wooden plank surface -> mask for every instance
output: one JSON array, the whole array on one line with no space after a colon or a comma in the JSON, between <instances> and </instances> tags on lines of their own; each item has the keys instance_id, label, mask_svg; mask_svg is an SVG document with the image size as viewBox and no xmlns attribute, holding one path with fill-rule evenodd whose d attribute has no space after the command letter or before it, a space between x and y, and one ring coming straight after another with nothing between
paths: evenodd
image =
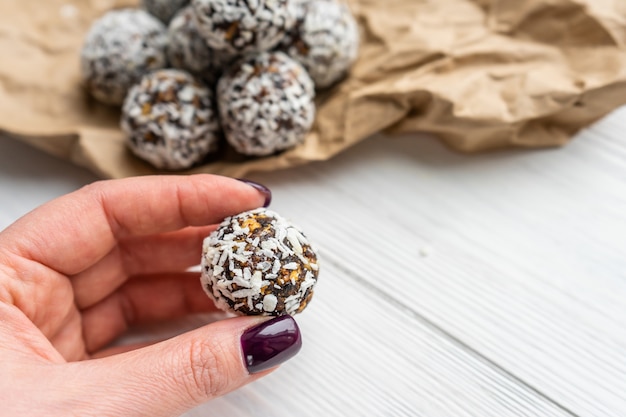
<instances>
[{"instance_id":1,"label":"wooden plank surface","mask_svg":"<svg viewBox=\"0 0 626 417\"><path fill-rule=\"evenodd\" d=\"M302 352L297 359L284 365L278 372L244 389L189 413L189 417L213 415L238 416L448 416L569 416L566 412L474 354L469 352L391 299L384 297L357 277L348 274L327 255L334 249L323 247L321 252L327 260L323 265L325 281L319 284L315 301L298 320L305 338Z\"/></svg>"},{"instance_id":2,"label":"wooden plank surface","mask_svg":"<svg viewBox=\"0 0 626 417\"><path fill-rule=\"evenodd\" d=\"M576 141L564 149L540 151L507 151L469 157L453 153L428 137L374 138L332 161L253 177L268 184L275 193L273 208L298 222L322 249L323 271L316 299L299 320L306 340L302 353L270 377L191 412L188 416L212 415L245 416L337 415L480 416L626 416L626 310L622 305L626 295L626 146L626 110L621 110L598 125L582 133ZM89 173L0 137L0 228L39 203L95 179Z\"/></svg>"},{"instance_id":3,"label":"wooden plank surface","mask_svg":"<svg viewBox=\"0 0 626 417\"><path fill-rule=\"evenodd\" d=\"M331 165L308 167L281 181L285 198L276 197L282 212L297 213L320 242L338 249L328 255L344 268L442 330L452 338L517 378L525 385L539 391L573 414L592 416L626 416L626 309L622 306L626 295L626 160L618 157L626 152L626 142L618 139L626 127L626 111L618 112L606 121L582 134L565 149L530 152L508 151L470 157L451 153L426 137L416 144L412 138L392 139L381 145L370 142L356 152L342 156ZM280 173L262 178L270 182L280 181Z\"/></svg>"}]
</instances>

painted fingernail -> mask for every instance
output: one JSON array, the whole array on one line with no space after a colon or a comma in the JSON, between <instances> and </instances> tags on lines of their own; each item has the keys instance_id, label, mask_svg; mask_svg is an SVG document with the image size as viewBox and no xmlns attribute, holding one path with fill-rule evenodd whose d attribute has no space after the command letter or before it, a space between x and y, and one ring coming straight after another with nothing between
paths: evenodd
<instances>
[{"instance_id":1,"label":"painted fingernail","mask_svg":"<svg viewBox=\"0 0 626 417\"><path fill-rule=\"evenodd\" d=\"M299 352L302 343L299 329L294 319L288 315L284 315L273 319L245 331L241 338L241 344L243 353L247 368L250 373L257 373L274 367L286 361L294 356Z\"/></svg>"},{"instance_id":2,"label":"painted fingernail","mask_svg":"<svg viewBox=\"0 0 626 417\"><path fill-rule=\"evenodd\" d=\"M240 181L247 184L252 187L256 189L258 191L264 196L265 200L263 208L264 207L268 207L270 204L272 200L272 194L270 190L265 186L259 183L250 180L244 179L237 179Z\"/></svg>"}]
</instances>

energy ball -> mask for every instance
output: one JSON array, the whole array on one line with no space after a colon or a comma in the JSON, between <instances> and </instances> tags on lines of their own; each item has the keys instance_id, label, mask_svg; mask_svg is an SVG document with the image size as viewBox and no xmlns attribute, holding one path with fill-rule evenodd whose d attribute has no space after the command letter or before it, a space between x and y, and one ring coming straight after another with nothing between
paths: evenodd
<instances>
[{"instance_id":1,"label":"energy ball","mask_svg":"<svg viewBox=\"0 0 626 417\"><path fill-rule=\"evenodd\" d=\"M106 104L121 105L129 89L147 72L165 67L167 63L166 53L167 37L165 25L143 10L122 9L109 12L95 22L88 33L81 54L81 63L82 77L86 87L93 97Z\"/></svg>"},{"instance_id":2,"label":"energy ball","mask_svg":"<svg viewBox=\"0 0 626 417\"><path fill-rule=\"evenodd\" d=\"M190 0L142 0L141 4L143 8L163 22L163 23L168 24L172 18L177 12L188 4Z\"/></svg>"},{"instance_id":3,"label":"energy ball","mask_svg":"<svg viewBox=\"0 0 626 417\"><path fill-rule=\"evenodd\" d=\"M293 147L303 142L315 119L314 84L304 68L294 60L281 52L266 52L244 60L231 67L218 82L218 105L222 124L227 141L240 153L253 156L264 156Z\"/></svg>"},{"instance_id":4,"label":"energy ball","mask_svg":"<svg viewBox=\"0 0 626 417\"><path fill-rule=\"evenodd\" d=\"M228 51L241 54L245 53L266 51L274 48L295 24L295 8L290 0L192 0L192 4L195 10L199 29L208 45L215 49Z\"/></svg>"},{"instance_id":5,"label":"energy ball","mask_svg":"<svg viewBox=\"0 0 626 417\"><path fill-rule=\"evenodd\" d=\"M313 289L318 277L318 266L317 255L308 240L300 229L276 213L266 209L256 209L225 219L218 228L203 242L202 269L201 282L204 290L220 309L242 315L258 315L275 316L287 314L293 315L304 310L313 296Z\"/></svg>"},{"instance_id":6,"label":"energy ball","mask_svg":"<svg viewBox=\"0 0 626 417\"><path fill-rule=\"evenodd\" d=\"M226 52L213 49L209 47L199 33L197 27L192 7L188 6L177 13L170 23L168 31L169 38L168 57L171 65L175 68L187 70L204 81L209 85L214 86L218 79L223 69L233 60L234 56Z\"/></svg>"},{"instance_id":7,"label":"energy ball","mask_svg":"<svg viewBox=\"0 0 626 417\"><path fill-rule=\"evenodd\" d=\"M347 5L333 1L323 0L310 0L295 2L297 23L284 39L279 48L300 62L308 71L318 88L324 88L330 86L345 76L358 56L359 42L359 33L358 26Z\"/></svg>"},{"instance_id":8,"label":"energy ball","mask_svg":"<svg viewBox=\"0 0 626 417\"><path fill-rule=\"evenodd\" d=\"M217 114L214 108L212 92L189 74L181 70L168 69L156 71L145 76L140 83L131 89L124 103L122 114L121 127L127 135L127 144L134 154L150 163L157 168L169 170L176 170L188 168L205 158L208 154L217 149L220 129Z\"/></svg>"}]
</instances>

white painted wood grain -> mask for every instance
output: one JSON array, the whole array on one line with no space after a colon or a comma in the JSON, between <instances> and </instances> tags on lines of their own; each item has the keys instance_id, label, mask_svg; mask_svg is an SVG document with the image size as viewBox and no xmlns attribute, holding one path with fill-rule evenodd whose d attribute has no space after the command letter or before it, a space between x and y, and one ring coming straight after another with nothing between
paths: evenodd
<instances>
[{"instance_id":1,"label":"white painted wood grain","mask_svg":"<svg viewBox=\"0 0 626 417\"><path fill-rule=\"evenodd\" d=\"M274 204L281 212L292 213L321 244L334 248L327 256L418 315L442 329L445 333L576 414L587 416L626 416L626 297L626 166L626 142L618 140L626 127L626 111L622 111L582 135L565 149L530 152L505 152L469 157L451 153L426 138L418 145L408 139L391 139L385 146L370 142L330 163L307 167L280 179L281 173L259 177L269 182L281 184Z\"/></svg>"},{"instance_id":2,"label":"white painted wood grain","mask_svg":"<svg viewBox=\"0 0 626 417\"><path fill-rule=\"evenodd\" d=\"M421 322L395 302L384 298L367 286L363 286L360 278L354 279L330 261L322 265L323 277L311 306L298 318L303 334L303 348L299 355L270 376L226 397L217 400L188 413L187 417L197 417L210 415L239 416L429 416L565 416L569 415L548 400L531 391L470 352L465 351L440 333ZM330 248L322 248L322 254L328 261Z\"/></svg>"}]
</instances>

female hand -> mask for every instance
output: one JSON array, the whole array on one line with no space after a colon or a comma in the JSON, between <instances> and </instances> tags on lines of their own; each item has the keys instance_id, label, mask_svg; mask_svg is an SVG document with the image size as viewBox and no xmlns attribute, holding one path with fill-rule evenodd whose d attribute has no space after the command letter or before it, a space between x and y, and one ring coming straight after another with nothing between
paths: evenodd
<instances>
[{"instance_id":1,"label":"female hand","mask_svg":"<svg viewBox=\"0 0 626 417\"><path fill-rule=\"evenodd\" d=\"M0 233L0 415L22 416L174 416L263 376L300 349L300 336L296 323L289 317L270 320L252 317L235 318L217 322L151 346L112 352L103 349L132 325L216 310L201 289L197 274L183 272L200 261L202 241L224 217L269 203L270 193L265 187L216 176L198 175L187 177L146 177L95 183L36 209Z\"/></svg>"}]
</instances>

